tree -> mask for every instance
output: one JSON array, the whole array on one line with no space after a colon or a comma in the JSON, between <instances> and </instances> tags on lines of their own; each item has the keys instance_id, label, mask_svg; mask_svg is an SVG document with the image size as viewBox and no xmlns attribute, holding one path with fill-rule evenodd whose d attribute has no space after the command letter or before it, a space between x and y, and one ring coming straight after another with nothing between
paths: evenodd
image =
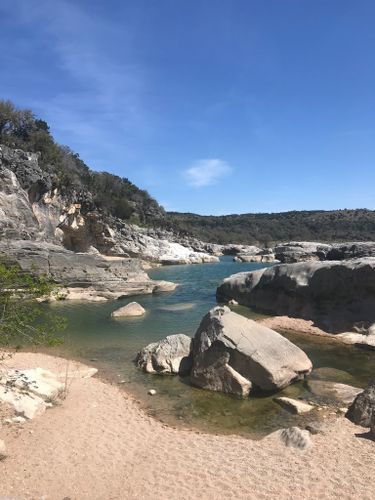
<instances>
[{"instance_id":1,"label":"tree","mask_svg":"<svg viewBox=\"0 0 375 500\"><path fill-rule=\"evenodd\" d=\"M18 266L8 264L4 258L0 258L0 359L4 359L6 350L17 348L24 344L31 345L56 345L62 341L57 334L65 328L65 321L63 317L54 313L44 304L39 300L57 292L56 286L46 276L38 276L24 273Z\"/></svg>"}]
</instances>

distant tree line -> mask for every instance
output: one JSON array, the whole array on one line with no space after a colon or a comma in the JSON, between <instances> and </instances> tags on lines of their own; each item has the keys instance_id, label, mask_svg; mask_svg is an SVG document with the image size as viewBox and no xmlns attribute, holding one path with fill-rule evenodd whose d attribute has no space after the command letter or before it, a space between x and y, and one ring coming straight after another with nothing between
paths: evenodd
<instances>
[{"instance_id":1,"label":"distant tree line","mask_svg":"<svg viewBox=\"0 0 375 500\"><path fill-rule=\"evenodd\" d=\"M375 212L367 209L356 209L358 210L312 211L293 211L282 213L266 213L219 216L204 216L188 213L169 212L162 222L164 227L186 235L191 235L201 240L224 244L230 243L249 244L256 244L264 246L272 246L278 242L295 240L300 241L318 241L322 242L343 241L375 241Z\"/></svg>"}]
</instances>

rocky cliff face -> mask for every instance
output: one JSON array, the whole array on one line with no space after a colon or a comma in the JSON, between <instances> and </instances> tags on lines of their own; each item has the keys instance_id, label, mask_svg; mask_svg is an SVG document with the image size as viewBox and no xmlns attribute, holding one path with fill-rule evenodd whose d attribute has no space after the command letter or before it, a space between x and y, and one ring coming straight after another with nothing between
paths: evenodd
<instances>
[{"instance_id":1,"label":"rocky cliff face","mask_svg":"<svg viewBox=\"0 0 375 500\"><path fill-rule=\"evenodd\" d=\"M111 299L117 299L133 295L146 294L173 290L176 286L172 283L161 281L152 281L143 270L141 261L137 259L121 258L107 259L102 256L82 253L75 253L65 249L61 245L57 245L43 241L19 240L0 240L0 255L10 263L17 263L24 272L31 273L36 273L50 276L61 288L57 297L62 299L100 301Z\"/></svg>"},{"instance_id":2,"label":"rocky cliff face","mask_svg":"<svg viewBox=\"0 0 375 500\"><path fill-rule=\"evenodd\" d=\"M65 248L74 252L82 252L99 253L112 256L137 257L165 264L212 262L218 260L204 245L196 241L189 242L186 238L180 243L177 237L170 232L154 229L141 228L114 217L106 215L95 207L90 194L87 190L65 189L61 192L54 184L49 174L41 169L38 163L38 155L0 145L0 238L41 241L61 245Z\"/></svg>"}]
</instances>

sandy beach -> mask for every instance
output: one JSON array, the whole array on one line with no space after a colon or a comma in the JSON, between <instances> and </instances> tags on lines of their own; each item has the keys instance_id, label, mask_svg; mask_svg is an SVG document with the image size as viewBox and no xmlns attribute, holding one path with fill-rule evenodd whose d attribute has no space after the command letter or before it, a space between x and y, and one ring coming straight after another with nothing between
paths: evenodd
<instances>
[{"instance_id":1,"label":"sandy beach","mask_svg":"<svg viewBox=\"0 0 375 500\"><path fill-rule=\"evenodd\" d=\"M329 498L352 499L373 499L375 495L375 442L367 438L367 430L354 425L343 417L332 418L323 434L312 435L313 446L305 451L286 447L275 433L259 441L231 436L211 435L169 427L146 415L134 399L116 386L108 384L96 378L74 378L69 382L67 397L62 403L46 411L44 415L23 424L3 424L0 430L0 438L6 442L9 457L0 463L1 479L0 498L15 499L94 500L135 499L321 499ZM79 368L78 363L42 354L18 353L7 365L19 368L42 367L63 375L68 367L72 373Z\"/></svg>"}]
</instances>

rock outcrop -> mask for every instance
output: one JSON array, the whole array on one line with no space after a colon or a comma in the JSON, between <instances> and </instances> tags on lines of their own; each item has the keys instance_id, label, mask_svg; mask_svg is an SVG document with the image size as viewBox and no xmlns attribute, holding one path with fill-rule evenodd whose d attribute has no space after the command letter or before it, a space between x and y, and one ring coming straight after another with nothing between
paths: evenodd
<instances>
[{"instance_id":1,"label":"rock outcrop","mask_svg":"<svg viewBox=\"0 0 375 500\"><path fill-rule=\"evenodd\" d=\"M357 242L335 243L330 244L315 242L293 242L284 243L276 245L273 251L275 255L275 259L283 263L293 263L305 261L312 261L339 260L354 259L368 257L375 257L375 242Z\"/></svg>"},{"instance_id":2,"label":"rock outcrop","mask_svg":"<svg viewBox=\"0 0 375 500\"><path fill-rule=\"evenodd\" d=\"M184 334L169 335L164 339L148 345L139 352L135 360L138 367L149 373L170 374L184 374L189 373L192 365L192 339Z\"/></svg>"},{"instance_id":3,"label":"rock outcrop","mask_svg":"<svg viewBox=\"0 0 375 500\"><path fill-rule=\"evenodd\" d=\"M304 261L313 261L326 260L327 255L332 248L332 245L313 242L289 242L281 244L275 246L274 250L275 258L282 263L292 263Z\"/></svg>"},{"instance_id":4,"label":"rock outcrop","mask_svg":"<svg viewBox=\"0 0 375 500\"><path fill-rule=\"evenodd\" d=\"M226 307L215 307L203 318L194 338L193 347L193 367L191 373L191 380L194 385L207 389L235 394L243 397L248 396L252 388L270 391L285 387L295 380L302 378L312 370L311 362L302 350L277 333L257 323L231 311Z\"/></svg>"},{"instance_id":5,"label":"rock outcrop","mask_svg":"<svg viewBox=\"0 0 375 500\"><path fill-rule=\"evenodd\" d=\"M66 187L58 189L49 174L41 169L38 163L38 155L0 145L0 238L36 240L62 245L66 249L76 252L94 252L112 256L135 257L165 264L181 264L217 262L215 245L206 244L187 238L179 238L171 232L159 229L142 228L101 212L95 205L91 193L84 189L78 190Z\"/></svg>"},{"instance_id":6,"label":"rock outcrop","mask_svg":"<svg viewBox=\"0 0 375 500\"><path fill-rule=\"evenodd\" d=\"M217 290L217 297L218 301L226 302L231 299L236 300L239 304L255 308L272 314L293 316L315 321L324 330L337 333L347 331L358 323L365 324L369 327L375 322L375 257L342 261L306 262L291 264L283 264L250 272L235 274L224 280Z\"/></svg>"},{"instance_id":7,"label":"rock outcrop","mask_svg":"<svg viewBox=\"0 0 375 500\"><path fill-rule=\"evenodd\" d=\"M42 274L50 277L62 287L58 298L76 300L102 300L115 299L132 295L149 294L166 290L168 292L177 286L168 282L151 280L143 270L139 260L126 258L111 260L98 255L72 252L52 243L21 240L0 240L0 253L7 257L10 262L16 262L24 272Z\"/></svg>"},{"instance_id":8,"label":"rock outcrop","mask_svg":"<svg viewBox=\"0 0 375 500\"><path fill-rule=\"evenodd\" d=\"M346 415L349 420L358 425L365 427L372 427L375 413L375 379L373 379L367 386L364 391L357 395L357 396L353 402L350 406Z\"/></svg>"}]
</instances>

